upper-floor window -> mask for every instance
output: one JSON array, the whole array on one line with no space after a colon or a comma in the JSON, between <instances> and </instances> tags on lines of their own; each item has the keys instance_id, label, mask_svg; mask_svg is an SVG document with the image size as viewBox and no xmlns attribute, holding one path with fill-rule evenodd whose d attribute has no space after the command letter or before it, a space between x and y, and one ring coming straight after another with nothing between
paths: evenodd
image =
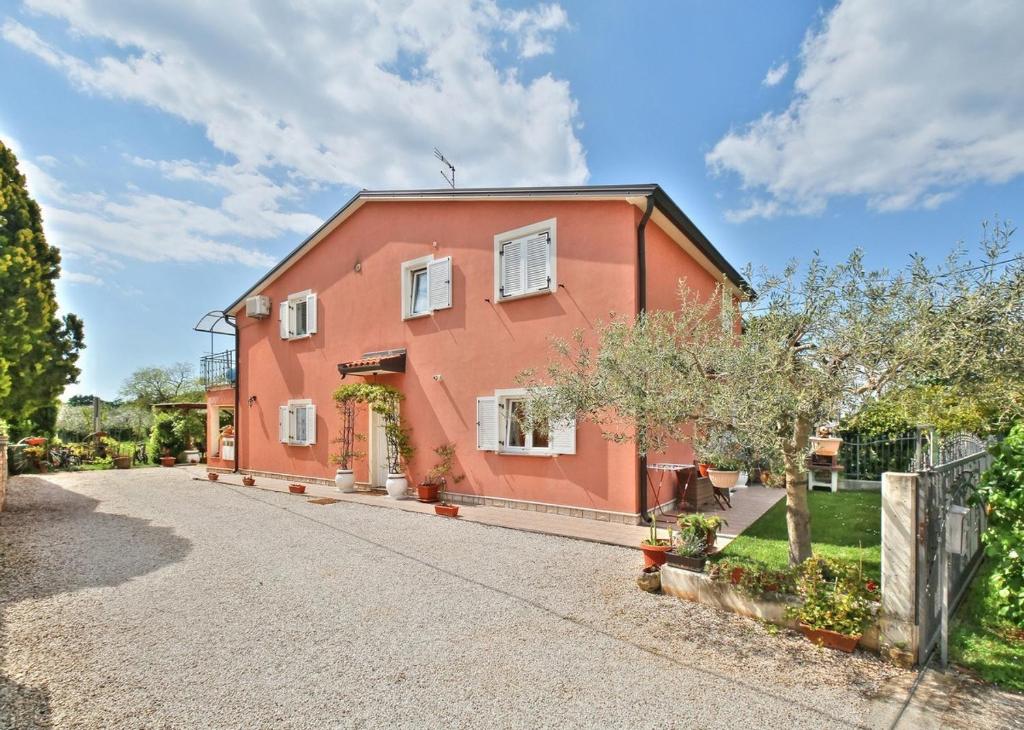
<instances>
[{"instance_id":1,"label":"upper-floor window","mask_svg":"<svg viewBox=\"0 0 1024 730\"><path fill-rule=\"evenodd\" d=\"M290 400L287 405L279 406L279 440L283 443L294 445L312 445L316 443L316 408L310 400Z\"/></svg>"},{"instance_id":2,"label":"upper-floor window","mask_svg":"<svg viewBox=\"0 0 1024 730\"><path fill-rule=\"evenodd\" d=\"M428 315L437 310L452 307L452 268L451 257L435 258L431 255L408 261L403 263L401 268L402 284L402 319L408 319Z\"/></svg>"},{"instance_id":3,"label":"upper-floor window","mask_svg":"<svg viewBox=\"0 0 1024 730\"><path fill-rule=\"evenodd\" d=\"M500 301L537 294L553 292L557 286L556 275L556 219L550 219L514 230L499 234L494 238L495 254L495 300Z\"/></svg>"},{"instance_id":4,"label":"upper-floor window","mask_svg":"<svg viewBox=\"0 0 1024 730\"><path fill-rule=\"evenodd\" d=\"M289 295L286 301L281 302L279 311L280 329L280 336L284 339L295 339L305 337L317 332L317 298L315 294L308 290Z\"/></svg>"}]
</instances>

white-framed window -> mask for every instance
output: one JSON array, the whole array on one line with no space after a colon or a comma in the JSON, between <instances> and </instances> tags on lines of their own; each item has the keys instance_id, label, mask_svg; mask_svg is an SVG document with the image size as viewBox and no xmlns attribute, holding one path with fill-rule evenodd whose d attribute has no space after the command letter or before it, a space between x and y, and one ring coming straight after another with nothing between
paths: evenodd
<instances>
[{"instance_id":1,"label":"white-framed window","mask_svg":"<svg viewBox=\"0 0 1024 730\"><path fill-rule=\"evenodd\" d=\"M576 424L574 420L558 423L554 422L530 429L525 427L522 421L529 404L526 389L506 389L495 391L494 396L477 397L477 450L509 454L552 456L558 454L574 454L576 450Z\"/></svg>"},{"instance_id":2,"label":"white-framed window","mask_svg":"<svg viewBox=\"0 0 1024 730\"><path fill-rule=\"evenodd\" d=\"M430 255L402 263L401 269L402 283L402 319L410 319L428 315L437 310L450 308L452 304L452 261L450 256L437 258Z\"/></svg>"},{"instance_id":3,"label":"white-framed window","mask_svg":"<svg viewBox=\"0 0 1024 730\"><path fill-rule=\"evenodd\" d=\"M316 408L310 400L289 400L287 404L279 407L279 439L281 443L306 446L316 444Z\"/></svg>"},{"instance_id":4,"label":"white-framed window","mask_svg":"<svg viewBox=\"0 0 1024 730\"><path fill-rule=\"evenodd\" d=\"M499 234L494 237L494 277L495 301L504 301L522 297L554 292L557 287L556 268L557 252L556 219L550 219Z\"/></svg>"},{"instance_id":5,"label":"white-framed window","mask_svg":"<svg viewBox=\"0 0 1024 730\"><path fill-rule=\"evenodd\" d=\"M280 335L281 339L297 339L309 336L317 332L317 295L310 290L306 291L290 294L286 300L281 302L279 309Z\"/></svg>"}]
</instances>

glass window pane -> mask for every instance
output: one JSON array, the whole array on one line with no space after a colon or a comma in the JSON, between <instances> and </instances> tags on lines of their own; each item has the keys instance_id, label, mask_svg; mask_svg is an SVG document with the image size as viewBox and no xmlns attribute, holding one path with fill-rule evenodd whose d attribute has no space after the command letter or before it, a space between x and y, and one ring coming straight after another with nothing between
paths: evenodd
<instances>
[{"instance_id":1,"label":"glass window pane","mask_svg":"<svg viewBox=\"0 0 1024 730\"><path fill-rule=\"evenodd\" d=\"M429 309L427 282L427 274L426 269L423 269L412 272L411 303L410 314L417 314L426 313Z\"/></svg>"},{"instance_id":2,"label":"glass window pane","mask_svg":"<svg viewBox=\"0 0 1024 730\"><path fill-rule=\"evenodd\" d=\"M525 402L521 400L508 400L507 421L507 432L506 445L510 447L521 448L526 447L526 436L520 424L519 419L523 414L524 410Z\"/></svg>"},{"instance_id":3,"label":"glass window pane","mask_svg":"<svg viewBox=\"0 0 1024 730\"><path fill-rule=\"evenodd\" d=\"M295 408L296 426L295 440L303 443L307 441L307 423L306 421L307 413L306 407L300 406Z\"/></svg>"},{"instance_id":4,"label":"glass window pane","mask_svg":"<svg viewBox=\"0 0 1024 730\"><path fill-rule=\"evenodd\" d=\"M532 448L549 448L549 430L538 427L533 430L532 435Z\"/></svg>"},{"instance_id":5,"label":"glass window pane","mask_svg":"<svg viewBox=\"0 0 1024 730\"><path fill-rule=\"evenodd\" d=\"M305 299L293 301L295 316L295 320L294 335L306 335L307 329L306 310L307 304Z\"/></svg>"}]
</instances>

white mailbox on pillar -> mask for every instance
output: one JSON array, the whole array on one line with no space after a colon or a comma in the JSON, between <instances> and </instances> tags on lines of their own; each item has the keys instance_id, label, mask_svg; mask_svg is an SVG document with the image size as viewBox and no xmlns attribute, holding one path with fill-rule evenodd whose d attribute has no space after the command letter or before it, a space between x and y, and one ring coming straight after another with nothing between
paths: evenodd
<instances>
[{"instance_id":1,"label":"white mailbox on pillar","mask_svg":"<svg viewBox=\"0 0 1024 730\"><path fill-rule=\"evenodd\" d=\"M951 554L965 555L968 550L968 531L970 515L970 508L958 505L952 505L949 509L946 520L946 551Z\"/></svg>"}]
</instances>

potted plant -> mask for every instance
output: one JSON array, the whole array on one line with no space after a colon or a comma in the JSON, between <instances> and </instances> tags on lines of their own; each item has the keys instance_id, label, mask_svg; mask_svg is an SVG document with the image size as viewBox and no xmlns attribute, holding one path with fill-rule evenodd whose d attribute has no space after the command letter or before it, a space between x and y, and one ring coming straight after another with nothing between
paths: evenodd
<instances>
[{"instance_id":1,"label":"potted plant","mask_svg":"<svg viewBox=\"0 0 1024 730\"><path fill-rule=\"evenodd\" d=\"M705 541L708 551L713 550L718 532L721 527L728 524L725 519L717 516L707 516L701 513L679 515L677 523L681 535L692 534Z\"/></svg>"},{"instance_id":2,"label":"potted plant","mask_svg":"<svg viewBox=\"0 0 1024 730\"><path fill-rule=\"evenodd\" d=\"M219 477L219 473L211 471L209 471L207 475L208 476L208 480L213 482L217 481Z\"/></svg>"},{"instance_id":3,"label":"potted plant","mask_svg":"<svg viewBox=\"0 0 1024 730\"><path fill-rule=\"evenodd\" d=\"M251 487L255 485L255 478L249 475L242 476L243 485L247 487Z\"/></svg>"},{"instance_id":4,"label":"potted plant","mask_svg":"<svg viewBox=\"0 0 1024 730\"><path fill-rule=\"evenodd\" d=\"M667 563L695 572L703 572L707 560L708 546L706 539L697 533L692 532L681 532L678 539L672 547L671 551L666 554Z\"/></svg>"},{"instance_id":5,"label":"potted plant","mask_svg":"<svg viewBox=\"0 0 1024 730\"><path fill-rule=\"evenodd\" d=\"M176 461L176 457L170 454L169 449L165 447L163 450L163 453L160 458L160 462L161 466L166 467L171 467L175 466Z\"/></svg>"},{"instance_id":6,"label":"potted plant","mask_svg":"<svg viewBox=\"0 0 1024 730\"><path fill-rule=\"evenodd\" d=\"M859 564L811 557L798 567L796 579L796 590L803 602L798 606L788 609L787 614L798 621L802 633L813 643L850 653L855 649L864 631L870 624L874 616L873 594Z\"/></svg>"},{"instance_id":7,"label":"potted plant","mask_svg":"<svg viewBox=\"0 0 1024 730\"><path fill-rule=\"evenodd\" d=\"M306 489L305 485L297 483L292 483L288 487L290 493L296 494L304 494Z\"/></svg>"},{"instance_id":8,"label":"potted plant","mask_svg":"<svg viewBox=\"0 0 1024 730\"><path fill-rule=\"evenodd\" d=\"M645 568L658 567L665 564L666 560L666 555L672 548L671 531L668 539L659 538L657 525L653 511L649 516L650 523L649 536L641 542L640 547L643 553Z\"/></svg>"},{"instance_id":9,"label":"potted plant","mask_svg":"<svg viewBox=\"0 0 1024 730\"><path fill-rule=\"evenodd\" d=\"M339 445L339 452L332 458L338 466L335 478L336 487L340 492L351 493L355 491L355 477L351 462L364 455L355 449L356 440L364 438L361 434L356 434L355 427L356 404L363 401L366 391L365 384L345 384L335 391L334 396L340 419L339 437L334 441Z\"/></svg>"},{"instance_id":10,"label":"potted plant","mask_svg":"<svg viewBox=\"0 0 1024 730\"><path fill-rule=\"evenodd\" d=\"M720 489L731 489L737 485L742 464L737 460L726 457L722 457L715 460L714 467L708 469L708 475L714 487Z\"/></svg>"},{"instance_id":11,"label":"potted plant","mask_svg":"<svg viewBox=\"0 0 1024 730\"><path fill-rule=\"evenodd\" d=\"M824 426L818 429L816 436L809 439L813 452L820 456L832 457L836 456L840 447L844 440L833 435L832 427Z\"/></svg>"},{"instance_id":12,"label":"potted plant","mask_svg":"<svg viewBox=\"0 0 1024 730\"><path fill-rule=\"evenodd\" d=\"M455 444L451 443L445 443L433 449L439 460L428 472L423 484L418 487L419 501L423 502L430 501L426 498L436 495L433 501L440 500L435 506L435 513L446 517L457 517L459 510L459 506L448 501L447 486L449 478L454 483L460 483L465 475L454 475ZM436 485L437 492L433 492L430 488Z\"/></svg>"},{"instance_id":13,"label":"potted plant","mask_svg":"<svg viewBox=\"0 0 1024 730\"><path fill-rule=\"evenodd\" d=\"M660 569L656 566L645 567L637 578L637 583L640 588L646 592L653 593L659 593L661 590L661 578Z\"/></svg>"},{"instance_id":14,"label":"potted plant","mask_svg":"<svg viewBox=\"0 0 1024 730\"><path fill-rule=\"evenodd\" d=\"M48 465L45 458L46 454L45 439L43 439L43 444L36 444L25 446L23 450L23 454L37 472L46 474ZM24 442L28 443L29 439ZM38 439L31 439L34 441Z\"/></svg>"}]
</instances>

